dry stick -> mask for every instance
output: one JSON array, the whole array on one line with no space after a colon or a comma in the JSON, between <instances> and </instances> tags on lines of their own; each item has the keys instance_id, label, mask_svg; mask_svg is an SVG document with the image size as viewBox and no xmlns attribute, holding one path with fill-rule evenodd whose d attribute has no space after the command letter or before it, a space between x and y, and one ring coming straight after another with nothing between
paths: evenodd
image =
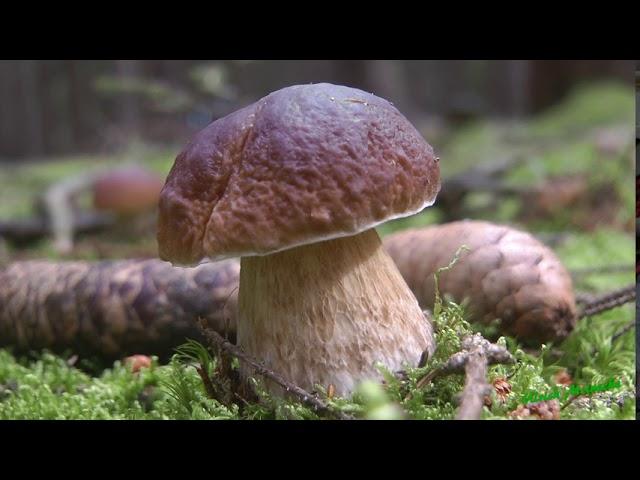
<instances>
[{"instance_id":1,"label":"dry stick","mask_svg":"<svg viewBox=\"0 0 640 480\"><path fill-rule=\"evenodd\" d=\"M577 304L579 305L583 305L588 304L594 301L595 298L597 298L597 295L587 292L576 292L575 295L575 299Z\"/></svg>"},{"instance_id":2,"label":"dry stick","mask_svg":"<svg viewBox=\"0 0 640 480\"><path fill-rule=\"evenodd\" d=\"M480 419L485 396L491 392L491 387L487 382L486 376L489 362L499 360L503 363L512 363L516 361L507 350L497 345L491 343L478 334L465 337L462 343L463 351L467 352L465 366L466 382L461 398L460 405L456 420L476 420Z\"/></svg>"},{"instance_id":3,"label":"dry stick","mask_svg":"<svg viewBox=\"0 0 640 480\"><path fill-rule=\"evenodd\" d=\"M202 365L200 365L195 367L195 368L203 383L208 397L212 399L217 399L216 390L209 376Z\"/></svg>"},{"instance_id":4,"label":"dry stick","mask_svg":"<svg viewBox=\"0 0 640 480\"><path fill-rule=\"evenodd\" d=\"M487 359L479 347L469 353L465 368L466 380L464 389L462 393L459 410L456 419L459 420L476 420L480 419L484 402L484 397L490 393L491 387L487 382L486 376L487 372Z\"/></svg>"},{"instance_id":5,"label":"dry stick","mask_svg":"<svg viewBox=\"0 0 640 480\"><path fill-rule=\"evenodd\" d=\"M329 413L334 415L341 420L351 420L355 418L332 408L308 392L286 380L280 375L270 370L262 365L256 360L244 352L238 347L222 337L220 334L212 330L202 328L206 338L212 345L236 357L250 366L259 374L268 378L283 387L286 391L291 393L298 397L302 402L314 408L318 413Z\"/></svg>"},{"instance_id":6,"label":"dry stick","mask_svg":"<svg viewBox=\"0 0 640 480\"><path fill-rule=\"evenodd\" d=\"M636 321L634 321L624 326L620 331L613 335L611 339L611 343L615 342L616 340L636 326Z\"/></svg>"},{"instance_id":7,"label":"dry stick","mask_svg":"<svg viewBox=\"0 0 640 480\"><path fill-rule=\"evenodd\" d=\"M462 350L454 354L441 366L433 370L421 378L416 385L416 389L422 388L436 378L436 377L453 373L461 373L466 370L466 366L472 351L480 351L484 357L487 365L502 364L511 364L515 363L514 357L503 347L491 343L485 339L478 333L467 336L462 340ZM404 399L409 401L412 397L410 392Z\"/></svg>"},{"instance_id":8,"label":"dry stick","mask_svg":"<svg viewBox=\"0 0 640 480\"><path fill-rule=\"evenodd\" d=\"M32 241L37 240L52 233L52 226L50 221L45 218L32 218L0 221L0 237L4 237L9 242L19 245L23 245ZM96 212L76 212L73 218L72 228L74 233L89 233L103 230L113 226L115 222L115 218L112 214Z\"/></svg>"},{"instance_id":9,"label":"dry stick","mask_svg":"<svg viewBox=\"0 0 640 480\"><path fill-rule=\"evenodd\" d=\"M585 304L579 316L580 319L600 313L620 306L626 303L634 301L636 298L636 285L634 284L593 298Z\"/></svg>"}]
</instances>

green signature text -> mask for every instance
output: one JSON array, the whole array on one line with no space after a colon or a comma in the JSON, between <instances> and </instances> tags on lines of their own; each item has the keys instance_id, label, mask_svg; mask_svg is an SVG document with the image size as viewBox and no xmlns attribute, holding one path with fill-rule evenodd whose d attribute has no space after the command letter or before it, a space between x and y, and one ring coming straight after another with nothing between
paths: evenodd
<instances>
[{"instance_id":1,"label":"green signature text","mask_svg":"<svg viewBox=\"0 0 640 480\"><path fill-rule=\"evenodd\" d=\"M556 399L563 401L568 399L573 396L586 395L590 395L594 393L612 390L621 388L621 381L611 378L606 382L601 384L585 385L579 385L573 384L566 387L554 387L549 393L545 394L531 390L522 395L521 399L524 404L541 402Z\"/></svg>"}]
</instances>

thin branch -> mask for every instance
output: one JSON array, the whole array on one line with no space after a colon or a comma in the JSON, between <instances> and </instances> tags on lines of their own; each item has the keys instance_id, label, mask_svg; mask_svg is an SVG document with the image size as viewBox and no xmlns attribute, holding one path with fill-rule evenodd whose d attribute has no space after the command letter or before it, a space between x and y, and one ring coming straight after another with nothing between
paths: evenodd
<instances>
[{"instance_id":1,"label":"thin branch","mask_svg":"<svg viewBox=\"0 0 640 480\"><path fill-rule=\"evenodd\" d=\"M459 410L456 419L459 420L476 420L480 419L485 396L490 394L491 388L486 379L487 371L487 359L480 347L476 347L475 349L469 352L465 368L466 380L464 389L462 393Z\"/></svg>"},{"instance_id":2,"label":"thin branch","mask_svg":"<svg viewBox=\"0 0 640 480\"><path fill-rule=\"evenodd\" d=\"M217 399L220 397L216 393L216 389L215 389L210 377L209 376L201 364L195 367L195 368L203 383L206 392L208 397L212 399Z\"/></svg>"},{"instance_id":3,"label":"thin branch","mask_svg":"<svg viewBox=\"0 0 640 480\"><path fill-rule=\"evenodd\" d=\"M585 305L593 302L597 297L598 296L592 293L579 291L575 293L575 297L576 303L580 305L580 304Z\"/></svg>"},{"instance_id":4,"label":"thin branch","mask_svg":"<svg viewBox=\"0 0 640 480\"><path fill-rule=\"evenodd\" d=\"M267 368L256 360L244 352L237 346L225 339L218 333L210 329L205 329L202 324L204 334L207 340L214 346L236 357L251 367L259 374L270 379L282 387L285 391L293 394L304 403L310 406L320 413L328 413L333 415L340 419L345 420L355 419L353 417L333 408L308 392L288 381L278 374Z\"/></svg>"},{"instance_id":5,"label":"thin branch","mask_svg":"<svg viewBox=\"0 0 640 480\"><path fill-rule=\"evenodd\" d=\"M36 217L32 218L0 221L0 236L5 237L7 241L11 242L18 245L23 245L39 239L52 233L54 226L45 218ZM71 230L76 233L89 233L104 230L114 225L116 219L112 214L96 212L76 212L72 220Z\"/></svg>"},{"instance_id":6,"label":"thin branch","mask_svg":"<svg viewBox=\"0 0 640 480\"><path fill-rule=\"evenodd\" d=\"M503 347L491 343L478 333L465 337L462 341L462 350L454 354L441 366L433 370L417 381L416 389L422 388L433 381L437 377L454 373L464 373L471 354L476 351L481 352L485 359L487 365L502 364L512 364L516 362L515 358ZM410 400L412 396L410 392L405 398L405 400Z\"/></svg>"},{"instance_id":7,"label":"thin branch","mask_svg":"<svg viewBox=\"0 0 640 480\"><path fill-rule=\"evenodd\" d=\"M611 339L611 343L615 342L616 340L635 327L636 327L636 321L634 320L621 329L620 331L613 335Z\"/></svg>"},{"instance_id":8,"label":"thin branch","mask_svg":"<svg viewBox=\"0 0 640 480\"><path fill-rule=\"evenodd\" d=\"M608 310L615 308L627 303L635 301L636 297L636 285L633 284L593 298L589 302L585 304L579 316L580 319L586 317L601 313Z\"/></svg>"},{"instance_id":9,"label":"thin branch","mask_svg":"<svg viewBox=\"0 0 640 480\"><path fill-rule=\"evenodd\" d=\"M485 396L491 392L491 387L487 382L487 370L489 363L515 363L515 360L505 348L491 343L478 334L474 334L464 338L462 342L463 353L466 352L465 365L466 380L464 389L462 393L460 405L456 419L461 420L475 420L480 419Z\"/></svg>"}]
</instances>

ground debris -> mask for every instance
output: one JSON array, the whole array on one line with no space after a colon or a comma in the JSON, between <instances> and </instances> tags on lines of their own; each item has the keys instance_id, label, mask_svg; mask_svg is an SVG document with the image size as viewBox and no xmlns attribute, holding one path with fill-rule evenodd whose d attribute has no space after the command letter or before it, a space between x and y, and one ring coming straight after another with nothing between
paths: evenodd
<instances>
[{"instance_id":1,"label":"ground debris","mask_svg":"<svg viewBox=\"0 0 640 480\"><path fill-rule=\"evenodd\" d=\"M509 416L516 419L527 419L554 420L560 419L560 402L556 399L524 405L520 405L513 411L509 413Z\"/></svg>"}]
</instances>

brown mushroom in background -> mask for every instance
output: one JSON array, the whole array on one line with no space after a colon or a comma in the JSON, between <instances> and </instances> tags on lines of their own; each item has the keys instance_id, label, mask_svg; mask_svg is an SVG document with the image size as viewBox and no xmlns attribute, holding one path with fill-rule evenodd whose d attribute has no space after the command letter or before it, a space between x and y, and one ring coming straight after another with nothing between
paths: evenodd
<instances>
[{"instance_id":1,"label":"brown mushroom in background","mask_svg":"<svg viewBox=\"0 0 640 480\"><path fill-rule=\"evenodd\" d=\"M162 178L140 166L125 166L109 170L86 171L62 179L49 186L38 201L38 209L42 211L42 219L10 225L0 225L0 231L9 229L15 239L23 242L49 233L53 234L54 248L58 253L69 254L74 250L74 235L80 231L95 231L115 226L119 217L128 221L134 216L140 216L136 221L139 231L149 230L149 226L155 227L156 216L143 215L156 210L163 183ZM77 198L87 193L93 196L93 207L99 212L80 210Z\"/></svg>"},{"instance_id":2,"label":"brown mushroom in background","mask_svg":"<svg viewBox=\"0 0 640 480\"><path fill-rule=\"evenodd\" d=\"M416 129L387 101L356 89L328 84L294 86L277 91L251 105L212 123L197 135L176 160L161 194L158 235L160 257L176 263L193 264L204 258L219 259L242 256L237 334L240 347L301 387L311 389L316 385L334 385L338 394L350 393L360 380L379 377L376 361L393 370L418 363L424 351L430 356L434 348L431 325L386 251L373 227L388 220L413 214L432 204L440 187L438 159Z\"/></svg>"},{"instance_id":3,"label":"brown mushroom in background","mask_svg":"<svg viewBox=\"0 0 640 480\"><path fill-rule=\"evenodd\" d=\"M150 368L152 365L152 358L146 355L136 354L126 357L123 361L124 364L130 367L132 373L138 373L144 368Z\"/></svg>"},{"instance_id":4,"label":"brown mushroom in background","mask_svg":"<svg viewBox=\"0 0 640 480\"><path fill-rule=\"evenodd\" d=\"M92 190L94 207L99 210L106 210L121 215L133 215L145 212L156 208L158 204L160 193L164 183L162 178L156 174L138 166L130 166L116 169L99 175L94 182Z\"/></svg>"},{"instance_id":5,"label":"brown mushroom in background","mask_svg":"<svg viewBox=\"0 0 640 480\"><path fill-rule=\"evenodd\" d=\"M470 320L485 323L499 319L499 329L502 333L516 337L525 343L536 343L563 339L573 330L577 318L574 294L570 275L552 251L529 234L504 226L478 221L460 221L440 226L407 230L385 237L384 245L423 307L432 309L435 297L433 274L441 267L447 266L463 244L471 249L463 254L451 270L441 273L439 280L440 293L450 295L457 303L469 298Z\"/></svg>"}]
</instances>

